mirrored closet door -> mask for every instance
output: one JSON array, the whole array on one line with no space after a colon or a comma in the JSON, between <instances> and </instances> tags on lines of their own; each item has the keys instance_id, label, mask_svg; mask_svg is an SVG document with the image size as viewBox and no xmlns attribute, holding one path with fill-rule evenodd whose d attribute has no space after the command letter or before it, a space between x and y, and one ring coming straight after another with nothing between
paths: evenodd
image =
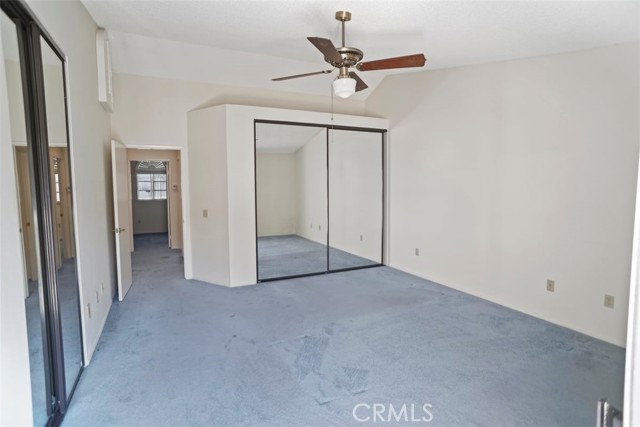
<instances>
[{"instance_id":1,"label":"mirrored closet door","mask_svg":"<svg viewBox=\"0 0 640 427\"><path fill-rule=\"evenodd\" d=\"M3 124L9 122L11 150L13 152L18 195L18 205L20 213L20 229L22 238L23 266L25 284L13 284L13 286L23 286L28 338L33 413L34 425L45 425L51 410L51 402L48 398L49 394L47 390L51 388L51 360L49 356L46 326L42 322L41 309L45 307L41 266L42 259L37 216L33 215L35 204L31 165L31 155L27 142L27 133L22 80L23 66L20 61L17 26L3 11L0 20L4 73L5 80L0 82L4 87L8 102L8 118L3 116ZM3 144L10 143L3 140Z\"/></svg>"},{"instance_id":2,"label":"mirrored closet door","mask_svg":"<svg viewBox=\"0 0 640 427\"><path fill-rule=\"evenodd\" d=\"M82 366L82 348L80 324L80 306L78 288L72 203L70 156L68 142L65 95L64 64L45 39L40 37L44 83L44 92L47 129L49 178L53 223L53 251L55 260L57 295L62 335L62 345L64 353L64 363L66 394L70 397Z\"/></svg>"},{"instance_id":3,"label":"mirrored closet door","mask_svg":"<svg viewBox=\"0 0 640 427\"><path fill-rule=\"evenodd\" d=\"M321 273L327 271L327 184L326 129L322 127L264 123L255 123L255 157L258 276L261 280Z\"/></svg>"},{"instance_id":4,"label":"mirrored closet door","mask_svg":"<svg viewBox=\"0 0 640 427\"><path fill-rule=\"evenodd\" d=\"M1 21L4 80L0 83L4 86L8 111L3 110L2 122L10 127L10 140L3 139L2 144L12 144L20 219L21 245L25 283L12 285L22 287L24 292L28 339L34 426L58 425L66 411L83 366L83 356L78 282L77 275L66 95L64 57L21 2L2 2L2 17Z\"/></svg>"},{"instance_id":5,"label":"mirrored closet door","mask_svg":"<svg viewBox=\"0 0 640 427\"><path fill-rule=\"evenodd\" d=\"M333 271L382 264L383 196L383 144L382 135L378 132L329 129L329 224L329 269Z\"/></svg>"},{"instance_id":6,"label":"mirrored closet door","mask_svg":"<svg viewBox=\"0 0 640 427\"><path fill-rule=\"evenodd\" d=\"M382 265L383 229L383 161L384 131L352 128L335 128L321 125L275 122L255 120L255 155L257 260L258 282Z\"/></svg>"}]
</instances>

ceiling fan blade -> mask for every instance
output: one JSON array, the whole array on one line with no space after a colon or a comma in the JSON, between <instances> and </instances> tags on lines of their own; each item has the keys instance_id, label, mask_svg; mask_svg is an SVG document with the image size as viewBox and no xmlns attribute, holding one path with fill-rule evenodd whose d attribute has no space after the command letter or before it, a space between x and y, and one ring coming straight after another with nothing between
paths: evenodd
<instances>
[{"instance_id":1,"label":"ceiling fan blade","mask_svg":"<svg viewBox=\"0 0 640 427\"><path fill-rule=\"evenodd\" d=\"M333 43L328 39L317 37L306 37L324 56L324 57L333 62L339 63L343 61L341 54L337 50Z\"/></svg>"},{"instance_id":2,"label":"ceiling fan blade","mask_svg":"<svg viewBox=\"0 0 640 427\"><path fill-rule=\"evenodd\" d=\"M272 81L281 81L285 80L298 78L310 76L315 75L332 73L333 69L330 70L325 70L321 71L302 74L282 77L272 79Z\"/></svg>"},{"instance_id":3,"label":"ceiling fan blade","mask_svg":"<svg viewBox=\"0 0 640 427\"><path fill-rule=\"evenodd\" d=\"M363 62L359 63L356 67L359 71L365 71L389 69L415 67L423 67L426 61L424 54L417 54L373 61Z\"/></svg>"},{"instance_id":4,"label":"ceiling fan blade","mask_svg":"<svg viewBox=\"0 0 640 427\"><path fill-rule=\"evenodd\" d=\"M358 92L368 88L368 86L356 73L351 71L349 74L350 77L356 80L356 86L355 91Z\"/></svg>"}]
</instances>

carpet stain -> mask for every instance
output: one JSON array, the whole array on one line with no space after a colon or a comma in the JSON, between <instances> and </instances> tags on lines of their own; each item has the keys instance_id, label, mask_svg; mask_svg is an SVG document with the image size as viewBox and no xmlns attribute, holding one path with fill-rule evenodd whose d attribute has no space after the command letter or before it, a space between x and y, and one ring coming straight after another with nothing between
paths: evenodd
<instances>
[{"instance_id":1,"label":"carpet stain","mask_svg":"<svg viewBox=\"0 0 640 427\"><path fill-rule=\"evenodd\" d=\"M325 337L305 336L303 339L303 344L298 353L294 365L299 378L305 378L309 373L314 372L318 373L321 368L324 355L329 345L329 339Z\"/></svg>"},{"instance_id":2,"label":"carpet stain","mask_svg":"<svg viewBox=\"0 0 640 427\"><path fill-rule=\"evenodd\" d=\"M361 394L368 389L369 381L369 370L351 367L342 367L343 375L337 379L339 384L353 395Z\"/></svg>"}]
</instances>

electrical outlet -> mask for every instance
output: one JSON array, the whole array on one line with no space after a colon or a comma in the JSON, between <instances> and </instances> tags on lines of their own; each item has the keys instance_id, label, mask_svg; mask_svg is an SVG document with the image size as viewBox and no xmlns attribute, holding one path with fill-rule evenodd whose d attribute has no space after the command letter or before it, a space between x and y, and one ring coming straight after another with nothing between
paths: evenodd
<instances>
[{"instance_id":1,"label":"electrical outlet","mask_svg":"<svg viewBox=\"0 0 640 427\"><path fill-rule=\"evenodd\" d=\"M360 237L360 241L363 241L363 236L361 233Z\"/></svg>"},{"instance_id":2,"label":"electrical outlet","mask_svg":"<svg viewBox=\"0 0 640 427\"><path fill-rule=\"evenodd\" d=\"M608 308L614 308L615 299L614 296L607 294L605 294L604 297L604 306Z\"/></svg>"},{"instance_id":3,"label":"electrical outlet","mask_svg":"<svg viewBox=\"0 0 640 427\"><path fill-rule=\"evenodd\" d=\"M318 225L318 230L321 230L321 225Z\"/></svg>"},{"instance_id":4,"label":"electrical outlet","mask_svg":"<svg viewBox=\"0 0 640 427\"><path fill-rule=\"evenodd\" d=\"M419 256L419 248L415 248L415 256Z\"/></svg>"},{"instance_id":5,"label":"electrical outlet","mask_svg":"<svg viewBox=\"0 0 640 427\"><path fill-rule=\"evenodd\" d=\"M87 311L89 319L91 319L91 307L89 302L87 305Z\"/></svg>"},{"instance_id":6,"label":"electrical outlet","mask_svg":"<svg viewBox=\"0 0 640 427\"><path fill-rule=\"evenodd\" d=\"M546 286L546 290L550 292L555 292L555 281L553 280L547 280Z\"/></svg>"},{"instance_id":7,"label":"electrical outlet","mask_svg":"<svg viewBox=\"0 0 640 427\"><path fill-rule=\"evenodd\" d=\"M99 304L100 300L99 296L100 298L100 296L98 291L94 292L96 293L96 304Z\"/></svg>"},{"instance_id":8,"label":"electrical outlet","mask_svg":"<svg viewBox=\"0 0 640 427\"><path fill-rule=\"evenodd\" d=\"M202 212L203 219L204 218L208 218L208 210L206 209L205 208Z\"/></svg>"}]
</instances>

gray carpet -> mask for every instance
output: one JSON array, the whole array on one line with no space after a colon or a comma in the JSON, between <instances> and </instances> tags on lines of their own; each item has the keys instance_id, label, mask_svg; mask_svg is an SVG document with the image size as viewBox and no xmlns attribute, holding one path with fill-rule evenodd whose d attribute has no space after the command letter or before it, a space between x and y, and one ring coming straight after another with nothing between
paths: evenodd
<instances>
[{"instance_id":1,"label":"gray carpet","mask_svg":"<svg viewBox=\"0 0 640 427\"><path fill-rule=\"evenodd\" d=\"M71 390L80 370L82 359L79 310L77 283L75 273L75 259L66 259L58 271L58 291L63 339L64 356L67 393ZM31 378L34 425L39 426L45 425L48 419L46 411L46 398L42 335L38 285L37 281L29 280L29 296L25 301L29 347L29 355Z\"/></svg>"},{"instance_id":2,"label":"gray carpet","mask_svg":"<svg viewBox=\"0 0 640 427\"><path fill-rule=\"evenodd\" d=\"M330 270L338 270L379 264L379 260L374 261L331 247L327 256L327 246L302 237L297 235L282 235L278 236L267 236L258 238L258 272L260 280L323 272Z\"/></svg>"},{"instance_id":3,"label":"gray carpet","mask_svg":"<svg viewBox=\"0 0 640 427\"><path fill-rule=\"evenodd\" d=\"M137 244L133 258L134 283L124 303L114 303L93 361L83 375L63 426L365 426L351 417L354 405L379 403L420 407L426 402L432 405L433 420L429 423L379 423L375 425L484 426L588 426L595 425L595 402L606 396L618 407L622 405L624 349L386 267L295 279L232 289L183 279L181 253L157 246ZM365 418L366 410L356 414Z\"/></svg>"}]
</instances>

